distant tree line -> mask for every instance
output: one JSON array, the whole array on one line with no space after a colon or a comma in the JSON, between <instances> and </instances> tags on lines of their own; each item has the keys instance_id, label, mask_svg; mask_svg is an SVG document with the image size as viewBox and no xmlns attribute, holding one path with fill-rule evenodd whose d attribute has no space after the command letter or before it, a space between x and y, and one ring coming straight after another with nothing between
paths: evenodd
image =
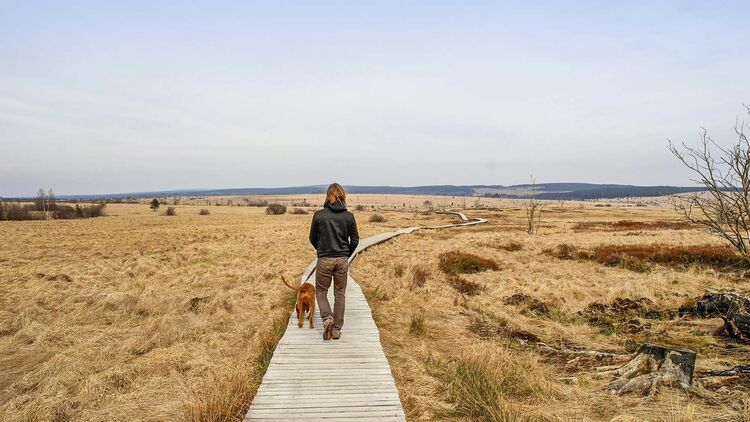
<instances>
[{"instance_id":1,"label":"distant tree line","mask_svg":"<svg viewBox=\"0 0 750 422\"><path fill-rule=\"evenodd\" d=\"M0 201L0 221L40 220L51 219L65 219L88 218L98 217L104 215L105 203L101 203L89 205L81 205L77 203L73 205L58 203L52 189L46 190L40 188L32 203L6 202Z\"/></svg>"}]
</instances>

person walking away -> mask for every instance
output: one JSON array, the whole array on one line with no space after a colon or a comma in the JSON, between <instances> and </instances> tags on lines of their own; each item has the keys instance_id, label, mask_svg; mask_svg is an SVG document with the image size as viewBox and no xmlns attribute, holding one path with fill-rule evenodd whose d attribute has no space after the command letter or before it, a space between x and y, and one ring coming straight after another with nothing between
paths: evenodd
<instances>
[{"instance_id":1,"label":"person walking away","mask_svg":"<svg viewBox=\"0 0 750 422\"><path fill-rule=\"evenodd\" d=\"M310 230L309 240L317 252L316 277L315 281L316 291L316 298L323 323L323 340L340 339L344 322L345 302L345 293L347 285L349 264L348 260L357 248L359 241L359 237L356 221L353 214L346 209L346 194L344 189L339 183L332 183L327 190L324 207L314 213ZM327 295L333 279L334 287L334 307L332 312Z\"/></svg>"}]
</instances>

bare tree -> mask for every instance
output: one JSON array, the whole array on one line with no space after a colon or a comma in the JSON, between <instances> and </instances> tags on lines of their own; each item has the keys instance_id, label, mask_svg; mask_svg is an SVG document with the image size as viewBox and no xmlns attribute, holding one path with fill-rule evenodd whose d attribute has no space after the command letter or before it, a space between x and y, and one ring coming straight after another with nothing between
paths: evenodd
<instances>
[{"instance_id":1,"label":"bare tree","mask_svg":"<svg viewBox=\"0 0 750 422\"><path fill-rule=\"evenodd\" d=\"M49 188L47 196L47 207L48 211L56 210L57 208L55 195L52 188Z\"/></svg>"},{"instance_id":2,"label":"bare tree","mask_svg":"<svg viewBox=\"0 0 750 422\"><path fill-rule=\"evenodd\" d=\"M47 211L46 202L47 195L44 189L43 188L39 188L37 195L34 201L36 210L38 211L42 211L46 212Z\"/></svg>"},{"instance_id":3,"label":"bare tree","mask_svg":"<svg viewBox=\"0 0 750 422\"><path fill-rule=\"evenodd\" d=\"M531 182L531 194L526 207L527 225L526 230L528 234L533 235L537 233L541 224L541 217L542 211L545 206L543 203L536 198L536 191L535 180L532 175Z\"/></svg>"},{"instance_id":4,"label":"bare tree","mask_svg":"<svg viewBox=\"0 0 750 422\"><path fill-rule=\"evenodd\" d=\"M683 141L681 149L670 140L669 145L671 152L697 177L692 180L706 188L704 192L672 196L675 209L691 222L707 227L710 232L727 240L746 261L750 262L750 143L744 131L749 127L738 118L734 126L738 140L736 144L727 148L717 145L704 128L700 133L700 144L696 147L687 146ZM746 106L746 112L750 116L750 107Z\"/></svg>"}]
</instances>

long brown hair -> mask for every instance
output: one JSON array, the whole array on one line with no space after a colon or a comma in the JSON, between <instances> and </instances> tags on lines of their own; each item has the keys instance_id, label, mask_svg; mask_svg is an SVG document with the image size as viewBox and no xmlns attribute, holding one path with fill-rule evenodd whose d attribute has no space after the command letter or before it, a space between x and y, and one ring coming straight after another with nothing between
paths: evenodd
<instances>
[{"instance_id":1,"label":"long brown hair","mask_svg":"<svg viewBox=\"0 0 750 422\"><path fill-rule=\"evenodd\" d=\"M326 203L332 204L338 201L345 205L346 203L346 193L343 187L339 183L333 182L335 183L330 184L327 189L326 198Z\"/></svg>"}]
</instances>

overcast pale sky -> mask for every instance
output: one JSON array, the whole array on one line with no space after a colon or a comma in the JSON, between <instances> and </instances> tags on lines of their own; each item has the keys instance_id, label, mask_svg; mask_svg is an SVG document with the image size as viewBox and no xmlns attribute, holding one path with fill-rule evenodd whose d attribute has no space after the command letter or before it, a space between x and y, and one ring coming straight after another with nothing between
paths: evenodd
<instances>
[{"instance_id":1,"label":"overcast pale sky","mask_svg":"<svg viewBox=\"0 0 750 422\"><path fill-rule=\"evenodd\" d=\"M539 182L585 182L688 185L689 176L667 151L667 138L696 142L700 125L708 128L721 144L734 142L731 127L750 97L749 4L745 1L501 2L445 1L233 1L0 1L0 196L31 195L40 187L53 187L58 194L110 193L185 188L267 187L329 183L394 185L527 183L532 172Z\"/></svg>"}]
</instances>

